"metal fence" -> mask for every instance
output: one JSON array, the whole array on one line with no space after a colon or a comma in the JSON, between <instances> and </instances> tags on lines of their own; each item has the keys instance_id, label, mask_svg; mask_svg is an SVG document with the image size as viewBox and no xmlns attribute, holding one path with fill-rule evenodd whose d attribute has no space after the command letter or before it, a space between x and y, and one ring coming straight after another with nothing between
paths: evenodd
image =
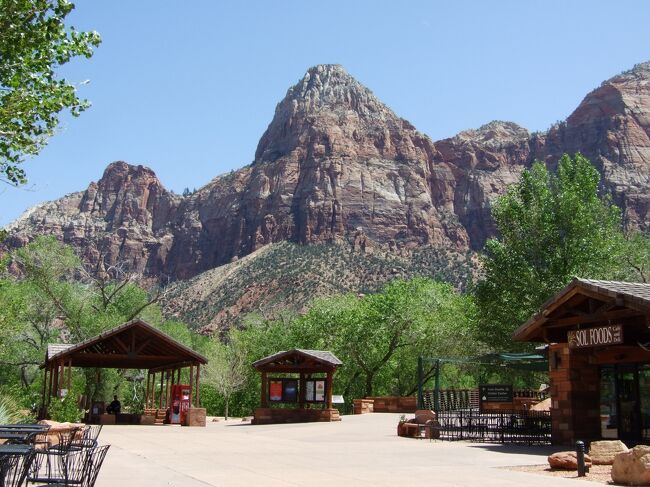
<instances>
[{"instance_id":1,"label":"metal fence","mask_svg":"<svg viewBox=\"0 0 650 487\"><path fill-rule=\"evenodd\" d=\"M470 408L477 409L479 406L479 393L478 389L441 389L438 391L439 403L439 409L442 411L451 411ZM424 409L435 410L435 391L423 391L423 401Z\"/></svg>"},{"instance_id":2,"label":"metal fence","mask_svg":"<svg viewBox=\"0 0 650 487\"><path fill-rule=\"evenodd\" d=\"M549 444L551 440L551 419L550 412L546 411L513 410L507 411L481 411L477 409L462 409L453 411L438 411L437 418L440 424L440 438L447 440L461 440L532 445L537 444Z\"/></svg>"}]
</instances>

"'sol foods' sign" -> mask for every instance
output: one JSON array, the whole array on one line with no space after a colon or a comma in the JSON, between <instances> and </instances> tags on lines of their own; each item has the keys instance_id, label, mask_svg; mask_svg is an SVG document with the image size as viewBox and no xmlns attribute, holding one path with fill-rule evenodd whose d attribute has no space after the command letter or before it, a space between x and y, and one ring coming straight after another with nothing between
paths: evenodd
<instances>
[{"instance_id":1,"label":"'sol foods' sign","mask_svg":"<svg viewBox=\"0 0 650 487\"><path fill-rule=\"evenodd\" d=\"M613 325L573 331L568 331L568 343L570 348L578 348L599 346L617 344L623 344L623 336L622 325Z\"/></svg>"}]
</instances>

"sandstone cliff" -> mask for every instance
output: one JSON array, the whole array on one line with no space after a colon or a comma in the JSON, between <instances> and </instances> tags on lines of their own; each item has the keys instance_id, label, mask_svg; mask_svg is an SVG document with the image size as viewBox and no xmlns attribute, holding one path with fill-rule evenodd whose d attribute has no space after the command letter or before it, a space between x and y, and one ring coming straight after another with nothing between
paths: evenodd
<instances>
[{"instance_id":1,"label":"sandstone cliff","mask_svg":"<svg viewBox=\"0 0 650 487\"><path fill-rule=\"evenodd\" d=\"M493 122L434 143L408 122L400 118L338 65L322 65L311 68L278 105L273 119L261 138L252 165L216 178L191 196L181 197L166 191L150 169L119 162L109 165L99 183L91 183L87 190L32 208L9 227L8 246L21 246L38 234L53 234L76 247L88 261L124 262L130 269L163 280L185 279L245 256L273 242L291 241L298 243L338 242L364 252L393 252L401 255L426 246L461 253L479 249L494 231L488 204L536 158L553 165L562 153L581 151L593 160L602 171L604 186L613 193L631 224L646 226L650 201L650 62L608 80L587 96L567 121L541 134L533 134L511 122Z\"/></svg>"}]
</instances>

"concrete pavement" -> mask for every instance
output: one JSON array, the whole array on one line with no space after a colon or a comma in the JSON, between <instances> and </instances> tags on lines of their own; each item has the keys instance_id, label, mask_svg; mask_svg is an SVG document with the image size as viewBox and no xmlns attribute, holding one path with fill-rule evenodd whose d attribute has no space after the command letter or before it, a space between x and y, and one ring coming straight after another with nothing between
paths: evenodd
<instances>
[{"instance_id":1,"label":"concrete pavement","mask_svg":"<svg viewBox=\"0 0 650 487\"><path fill-rule=\"evenodd\" d=\"M498 468L506 466L544 464L551 448L519 447L410 439L395 436L399 414L370 414L344 417L342 422L254 426L235 420L211 423L205 428L189 428L174 426L104 426L99 442L112 444L97 483L97 487L160 486L196 487L217 486L377 486L414 485L503 487L524 485L532 487L575 485L575 480L565 479Z\"/></svg>"}]
</instances>

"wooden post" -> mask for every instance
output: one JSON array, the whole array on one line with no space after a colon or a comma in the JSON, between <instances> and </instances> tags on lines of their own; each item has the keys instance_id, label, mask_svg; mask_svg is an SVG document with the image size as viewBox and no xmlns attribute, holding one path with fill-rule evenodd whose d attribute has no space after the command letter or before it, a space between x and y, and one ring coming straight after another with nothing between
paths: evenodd
<instances>
[{"instance_id":1,"label":"wooden post","mask_svg":"<svg viewBox=\"0 0 650 487\"><path fill-rule=\"evenodd\" d=\"M57 397L61 399L61 392L63 388L63 383L65 375L65 367L63 361L58 364L59 373L58 371L57 393Z\"/></svg>"},{"instance_id":2,"label":"wooden post","mask_svg":"<svg viewBox=\"0 0 650 487\"><path fill-rule=\"evenodd\" d=\"M197 364L196 373L196 407L200 407L200 364Z\"/></svg>"},{"instance_id":3,"label":"wooden post","mask_svg":"<svg viewBox=\"0 0 650 487\"><path fill-rule=\"evenodd\" d=\"M267 378L267 374L264 370L261 374L261 407L263 408L267 408L268 406L267 396L268 396Z\"/></svg>"},{"instance_id":4,"label":"wooden post","mask_svg":"<svg viewBox=\"0 0 650 487\"><path fill-rule=\"evenodd\" d=\"M68 368L67 387L68 393L70 393L72 382L71 373L72 375L72 361L71 359L68 363Z\"/></svg>"},{"instance_id":5,"label":"wooden post","mask_svg":"<svg viewBox=\"0 0 650 487\"><path fill-rule=\"evenodd\" d=\"M332 371L328 371L327 374L326 384L327 404L327 408L330 409L332 408L332 393L333 375Z\"/></svg>"},{"instance_id":6,"label":"wooden post","mask_svg":"<svg viewBox=\"0 0 650 487\"><path fill-rule=\"evenodd\" d=\"M190 389L190 408L194 406L192 402L193 398L194 374L194 369L193 365L190 365L189 375L190 379L189 381Z\"/></svg>"},{"instance_id":7,"label":"wooden post","mask_svg":"<svg viewBox=\"0 0 650 487\"><path fill-rule=\"evenodd\" d=\"M47 383L48 379L48 370L47 365L44 369L43 385L42 388L41 407L39 413L39 418L37 419L45 419L41 417L40 416L44 414L44 410L46 406Z\"/></svg>"},{"instance_id":8,"label":"wooden post","mask_svg":"<svg viewBox=\"0 0 650 487\"><path fill-rule=\"evenodd\" d=\"M48 397L47 401L48 405L50 403L50 399L52 395L52 393L53 371L50 366L48 363L47 369L49 372L48 384L47 393L47 397Z\"/></svg>"},{"instance_id":9,"label":"wooden post","mask_svg":"<svg viewBox=\"0 0 650 487\"><path fill-rule=\"evenodd\" d=\"M304 408L306 399L306 391L305 389L306 385L305 378L305 374L302 372L300 372L299 385L299 408L302 409Z\"/></svg>"},{"instance_id":10,"label":"wooden post","mask_svg":"<svg viewBox=\"0 0 650 487\"><path fill-rule=\"evenodd\" d=\"M168 408L170 403L170 375L171 375L169 370L166 370L165 375L165 408Z\"/></svg>"},{"instance_id":11,"label":"wooden post","mask_svg":"<svg viewBox=\"0 0 650 487\"><path fill-rule=\"evenodd\" d=\"M151 373L150 372L151 379L151 383L149 395L149 408L153 408L154 407L155 399L154 391L155 379L155 372Z\"/></svg>"},{"instance_id":12,"label":"wooden post","mask_svg":"<svg viewBox=\"0 0 650 487\"><path fill-rule=\"evenodd\" d=\"M164 390L163 385L164 387L164 369L161 373L160 385L159 404L159 409L162 409L163 392Z\"/></svg>"},{"instance_id":13,"label":"wooden post","mask_svg":"<svg viewBox=\"0 0 650 487\"><path fill-rule=\"evenodd\" d=\"M150 371L147 371L147 379L145 393L145 401L144 399L145 408L148 408L149 401L149 397L150 377Z\"/></svg>"}]
</instances>

